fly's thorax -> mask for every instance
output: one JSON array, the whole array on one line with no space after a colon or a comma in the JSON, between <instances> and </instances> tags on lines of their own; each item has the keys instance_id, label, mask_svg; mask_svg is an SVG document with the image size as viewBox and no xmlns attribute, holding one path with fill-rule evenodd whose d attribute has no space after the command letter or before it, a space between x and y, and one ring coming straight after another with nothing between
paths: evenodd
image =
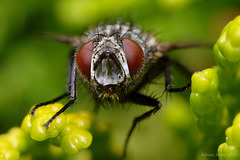
<instances>
[{"instance_id":1,"label":"fly's thorax","mask_svg":"<svg viewBox=\"0 0 240 160\"><path fill-rule=\"evenodd\" d=\"M87 85L92 94L96 97L102 100L110 99L111 100L122 100L131 92L138 87L138 84L140 84L148 68L149 57L151 57L148 52L147 44L148 40L146 34L141 32L141 30L137 28L131 28L127 25L122 25L106 25L105 27L101 26L98 27L89 31L87 35L88 41L77 50L75 59L76 61L76 65L83 80Z\"/></svg>"}]
</instances>

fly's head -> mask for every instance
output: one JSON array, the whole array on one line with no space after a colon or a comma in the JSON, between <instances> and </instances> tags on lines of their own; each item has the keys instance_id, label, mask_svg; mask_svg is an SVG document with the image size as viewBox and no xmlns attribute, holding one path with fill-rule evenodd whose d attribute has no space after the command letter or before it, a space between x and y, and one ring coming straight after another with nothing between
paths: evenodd
<instances>
[{"instance_id":1,"label":"fly's head","mask_svg":"<svg viewBox=\"0 0 240 160\"><path fill-rule=\"evenodd\" d=\"M94 96L102 100L121 100L135 88L141 74L144 68L145 64L144 50L137 42L129 38L123 38L116 34L111 36L99 35L98 36L97 40L91 40L86 43L77 51L76 56L76 64L80 74Z\"/></svg>"}]
</instances>

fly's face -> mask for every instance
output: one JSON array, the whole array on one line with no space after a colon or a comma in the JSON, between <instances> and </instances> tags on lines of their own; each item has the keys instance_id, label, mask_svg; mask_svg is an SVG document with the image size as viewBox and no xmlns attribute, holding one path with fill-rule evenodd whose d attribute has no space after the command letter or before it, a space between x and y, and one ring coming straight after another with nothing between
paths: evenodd
<instances>
[{"instance_id":1,"label":"fly's face","mask_svg":"<svg viewBox=\"0 0 240 160\"><path fill-rule=\"evenodd\" d=\"M78 51L76 55L76 63L80 74L87 83L90 90L94 95L100 99L120 100L130 92L134 87L136 83L136 79L138 79L139 73L143 70L145 61L144 56L143 48L135 41L129 38L121 38L117 33L116 35L108 36L101 35L97 40L91 40L83 45Z\"/></svg>"},{"instance_id":2,"label":"fly's face","mask_svg":"<svg viewBox=\"0 0 240 160\"><path fill-rule=\"evenodd\" d=\"M122 46L121 41L119 42L113 37L103 37L101 41L99 42L95 42L95 47L94 45L91 63L91 81L101 85L103 86L114 85L118 85L125 82L128 79L130 79L130 75L128 66L124 51Z\"/></svg>"}]
</instances>

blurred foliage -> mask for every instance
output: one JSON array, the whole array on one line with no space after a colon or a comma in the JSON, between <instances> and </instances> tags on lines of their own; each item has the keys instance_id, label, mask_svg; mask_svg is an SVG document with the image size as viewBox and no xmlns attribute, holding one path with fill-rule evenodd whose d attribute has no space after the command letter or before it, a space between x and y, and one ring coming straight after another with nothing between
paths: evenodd
<instances>
[{"instance_id":1,"label":"blurred foliage","mask_svg":"<svg viewBox=\"0 0 240 160\"><path fill-rule=\"evenodd\" d=\"M32 105L51 99L65 92L65 86L67 71L67 60L70 49L67 45L38 37L38 33L66 34L70 35L81 34L90 27L107 22L113 23L119 18L125 21L129 21L147 31L155 32L158 39L162 41L177 42L195 42L207 44L212 44L216 42L222 29L226 24L240 13L240 4L239 0L165 0L54 0L50 1L44 0L0 0L0 127L0 133L5 133L13 126L19 126ZM171 95L172 98L160 98L164 105L163 109L158 114L143 122L136 128L130 141L127 158L140 160L153 159L183 160L188 159L209 159L208 152L198 152L199 147L202 143L201 134L197 128L195 117L188 102L189 92ZM108 150L117 155L121 154L126 134L132 122L133 118L148 110L145 106L127 105L123 110L112 106L110 110L101 109L97 116L97 120L111 122L110 126L111 131L102 135L93 133L93 143L88 152L82 152L82 155L86 155L91 159L104 159ZM215 65L212 48L197 48L193 49L181 50L169 53L170 57L178 61L192 71L196 71L211 67ZM78 87L78 102L67 112L76 111L82 109L93 110L94 101L82 85ZM157 84L152 84L144 91L149 95L157 93L159 97L164 89L162 78ZM190 80L178 70L173 70L174 84L181 87ZM239 101L228 96L223 99L233 106ZM40 154L45 152L39 148L33 149ZM102 144L109 144L110 147L102 147ZM221 79L226 79L223 75ZM220 84L225 82L220 80ZM239 89L235 88L239 93Z\"/></svg>"}]
</instances>

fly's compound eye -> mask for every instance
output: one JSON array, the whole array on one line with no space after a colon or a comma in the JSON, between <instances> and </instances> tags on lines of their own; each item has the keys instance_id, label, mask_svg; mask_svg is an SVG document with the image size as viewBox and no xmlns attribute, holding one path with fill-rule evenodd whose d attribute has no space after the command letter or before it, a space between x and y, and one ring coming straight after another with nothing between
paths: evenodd
<instances>
[{"instance_id":1,"label":"fly's compound eye","mask_svg":"<svg viewBox=\"0 0 240 160\"><path fill-rule=\"evenodd\" d=\"M129 71L132 77L133 76L139 71L139 69L142 67L144 59L144 54L142 49L138 43L132 40L124 37L122 41L124 50L128 65Z\"/></svg>"},{"instance_id":2,"label":"fly's compound eye","mask_svg":"<svg viewBox=\"0 0 240 160\"><path fill-rule=\"evenodd\" d=\"M91 60L92 55L93 41L90 41L86 43L78 50L76 57L76 63L77 67L81 74L85 76L86 78L90 79Z\"/></svg>"}]
</instances>

